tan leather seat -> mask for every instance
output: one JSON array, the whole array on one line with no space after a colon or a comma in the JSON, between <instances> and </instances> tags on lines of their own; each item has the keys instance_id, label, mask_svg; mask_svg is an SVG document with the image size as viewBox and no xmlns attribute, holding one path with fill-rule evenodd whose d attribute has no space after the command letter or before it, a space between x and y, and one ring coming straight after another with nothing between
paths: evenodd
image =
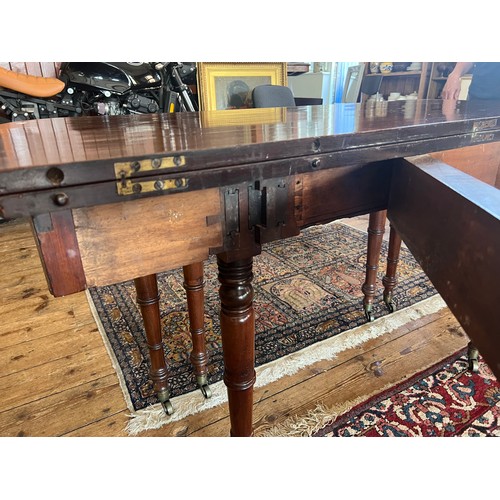
<instances>
[{"instance_id":1,"label":"tan leather seat","mask_svg":"<svg viewBox=\"0 0 500 500\"><path fill-rule=\"evenodd\" d=\"M65 83L56 78L32 76L8 70L0 67L0 86L12 90L36 97L50 97L56 95L64 89Z\"/></svg>"}]
</instances>

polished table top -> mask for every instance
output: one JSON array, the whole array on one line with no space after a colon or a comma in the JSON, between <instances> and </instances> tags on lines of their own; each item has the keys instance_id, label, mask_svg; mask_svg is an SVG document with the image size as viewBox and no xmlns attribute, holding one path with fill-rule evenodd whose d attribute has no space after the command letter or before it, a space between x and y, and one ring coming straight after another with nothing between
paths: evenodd
<instances>
[{"instance_id":1,"label":"polished table top","mask_svg":"<svg viewBox=\"0 0 500 500\"><path fill-rule=\"evenodd\" d=\"M407 155L403 144L410 144L409 153L413 155L484 142L491 142L499 139L500 102L475 103L460 101L449 110L444 109L442 100L426 100L282 108L276 108L167 114L64 118L29 121L0 125L0 196L5 195L116 181L120 174L128 179L153 177L171 182L168 190L128 193L129 199L171 192L195 190L227 184L232 179L237 182L254 177L253 169L258 168L258 176L273 177L327 168L363 161L375 161ZM27 212L16 206L0 216L34 215L46 211L44 205ZM88 191L84 196L93 205L104 199L110 202L123 199L108 193L93 197ZM126 166L124 174L121 163L137 161L148 161L137 170ZM83 205L82 196L72 196L70 208ZM162 160L158 168L152 160Z\"/></svg>"},{"instance_id":2,"label":"polished table top","mask_svg":"<svg viewBox=\"0 0 500 500\"><path fill-rule=\"evenodd\" d=\"M500 118L500 102L487 102L482 103L458 102L452 113L444 114L442 100L419 101L397 101L372 104L336 104L328 106L212 111L189 113L63 118L17 122L0 126L0 175L12 170L27 169L58 164L81 163L120 158L150 157L167 154L186 154L189 161L183 168L206 168L228 164L227 156L232 152L231 164L261 161L320 152L324 153L348 149L418 140L440 136L450 136L474 131L477 120L493 120L483 125L483 129L496 128L494 121ZM314 152L310 142L315 140L319 141ZM372 112L374 106L382 107L382 112ZM409 117L404 111L412 106L412 112ZM10 191L8 186L2 186L0 192Z\"/></svg>"}]
</instances>

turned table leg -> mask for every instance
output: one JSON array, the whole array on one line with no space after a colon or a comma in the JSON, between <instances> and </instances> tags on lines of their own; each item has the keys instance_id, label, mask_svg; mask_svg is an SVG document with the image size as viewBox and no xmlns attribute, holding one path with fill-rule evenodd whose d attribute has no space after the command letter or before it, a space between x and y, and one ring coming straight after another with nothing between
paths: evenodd
<instances>
[{"instance_id":1,"label":"turned table leg","mask_svg":"<svg viewBox=\"0 0 500 500\"><path fill-rule=\"evenodd\" d=\"M173 413L173 408L170 402L170 392L168 382L168 372L162 340L161 326L159 304L159 297L156 274L153 274L134 279L137 294L137 301L142 313L151 363L151 370L150 374L154 384L154 389L165 411L169 415Z\"/></svg>"},{"instance_id":2,"label":"turned table leg","mask_svg":"<svg viewBox=\"0 0 500 500\"><path fill-rule=\"evenodd\" d=\"M386 210L371 212L369 218L368 233L367 256L365 281L361 288L364 295L363 304L365 315L368 321L373 321L374 319L372 312L374 297L376 290L377 273L380 255L383 236L385 230L386 214Z\"/></svg>"},{"instance_id":3,"label":"turned table leg","mask_svg":"<svg viewBox=\"0 0 500 500\"><path fill-rule=\"evenodd\" d=\"M211 392L208 383L208 357L206 349L204 326L204 289L203 262L193 264L184 266L183 268L184 278L184 287L186 291L190 329L193 347L190 358L196 377L197 383L204 397L211 398Z\"/></svg>"},{"instance_id":4,"label":"turned table leg","mask_svg":"<svg viewBox=\"0 0 500 500\"><path fill-rule=\"evenodd\" d=\"M397 279L396 275L402 241L400 236L391 224L390 229L390 233L388 251L386 273L382 280L384 287L384 301L390 312L395 312L395 306L393 302L393 291L397 283Z\"/></svg>"},{"instance_id":5,"label":"turned table leg","mask_svg":"<svg viewBox=\"0 0 500 500\"><path fill-rule=\"evenodd\" d=\"M251 436L253 432L252 419L253 395L253 387L256 378L255 371L255 320L253 307L252 268L253 258L249 258L225 263L219 256L217 260L219 273L221 309L220 317L224 364L224 382L227 388L231 427L231 436Z\"/></svg>"}]
</instances>

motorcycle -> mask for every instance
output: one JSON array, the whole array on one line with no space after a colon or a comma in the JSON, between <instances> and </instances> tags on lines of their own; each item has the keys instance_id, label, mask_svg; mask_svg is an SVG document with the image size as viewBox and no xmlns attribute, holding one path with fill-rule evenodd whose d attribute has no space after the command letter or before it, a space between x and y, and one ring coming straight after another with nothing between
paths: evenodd
<instances>
[{"instance_id":1,"label":"motorcycle","mask_svg":"<svg viewBox=\"0 0 500 500\"><path fill-rule=\"evenodd\" d=\"M162 62L149 63L143 62L66 62L61 64L59 78L35 77L0 68L0 107L7 121L15 121L44 118L91 115L114 115L188 111L198 111L198 105L187 84L196 82L196 63Z\"/></svg>"}]
</instances>

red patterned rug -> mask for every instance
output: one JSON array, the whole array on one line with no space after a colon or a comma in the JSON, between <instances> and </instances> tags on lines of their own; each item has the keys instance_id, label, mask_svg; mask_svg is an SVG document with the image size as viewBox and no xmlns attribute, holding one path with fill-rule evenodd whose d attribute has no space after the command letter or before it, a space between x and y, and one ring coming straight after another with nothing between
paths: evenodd
<instances>
[{"instance_id":1,"label":"red patterned rug","mask_svg":"<svg viewBox=\"0 0 500 500\"><path fill-rule=\"evenodd\" d=\"M426 437L475 436L500 436L500 384L487 365L480 359L479 372L473 373L469 370L466 356L462 356L430 373L422 373L402 386L396 387L379 395L373 400L358 406L314 434L314 436L335 436L339 437L360 436L371 437L378 436L393 437L412 436Z\"/></svg>"},{"instance_id":2,"label":"red patterned rug","mask_svg":"<svg viewBox=\"0 0 500 500\"><path fill-rule=\"evenodd\" d=\"M463 437L500 436L500 384L482 358L479 359L479 369L475 374L469 370L466 353L461 351L438 364L375 396L327 422L328 409L318 408L315 416L309 415L300 422L286 423L274 429L269 435L327 437L444 437L459 436ZM306 420L320 422L315 426L310 424L308 432L304 432Z\"/></svg>"}]
</instances>

